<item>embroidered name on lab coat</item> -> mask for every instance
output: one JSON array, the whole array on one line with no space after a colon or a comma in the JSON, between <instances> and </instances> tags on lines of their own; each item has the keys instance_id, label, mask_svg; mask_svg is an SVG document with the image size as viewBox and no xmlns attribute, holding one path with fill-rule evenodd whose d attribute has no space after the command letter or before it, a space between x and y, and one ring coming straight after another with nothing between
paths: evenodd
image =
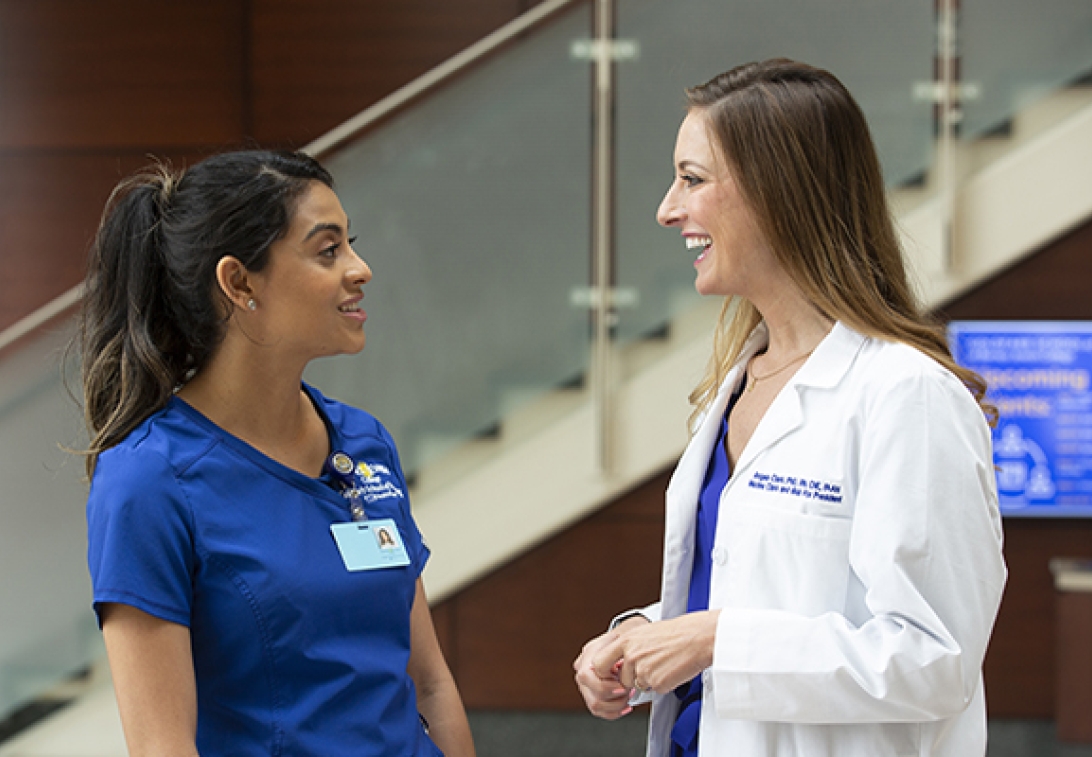
<instances>
[{"instance_id":1,"label":"embroidered name on lab coat","mask_svg":"<svg viewBox=\"0 0 1092 757\"><path fill-rule=\"evenodd\" d=\"M783 476L778 474L755 471L747 484L749 488L769 492L789 495L806 499L814 499L831 503L842 503L842 489L841 484L803 477L791 476Z\"/></svg>"}]
</instances>

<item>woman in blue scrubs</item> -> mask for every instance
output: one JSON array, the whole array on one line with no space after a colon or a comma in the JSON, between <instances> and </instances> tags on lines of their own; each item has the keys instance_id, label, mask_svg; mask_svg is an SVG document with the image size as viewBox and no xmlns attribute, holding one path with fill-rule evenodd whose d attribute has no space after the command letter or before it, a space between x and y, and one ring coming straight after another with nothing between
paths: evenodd
<instances>
[{"instance_id":1,"label":"woman in blue scrubs","mask_svg":"<svg viewBox=\"0 0 1092 757\"><path fill-rule=\"evenodd\" d=\"M475 754L465 712L435 634L419 576L429 555L411 516L403 472L391 436L370 414L335 402L301 381L305 367L313 358L358 352L365 346L363 292L373 273L353 249L348 220L325 169L305 155L250 151L214 156L179 174L162 167L123 182L111 197L93 247L80 334L86 419L90 430L89 565L127 742L131 755L406 755L464 757Z\"/></svg>"}]
</instances>

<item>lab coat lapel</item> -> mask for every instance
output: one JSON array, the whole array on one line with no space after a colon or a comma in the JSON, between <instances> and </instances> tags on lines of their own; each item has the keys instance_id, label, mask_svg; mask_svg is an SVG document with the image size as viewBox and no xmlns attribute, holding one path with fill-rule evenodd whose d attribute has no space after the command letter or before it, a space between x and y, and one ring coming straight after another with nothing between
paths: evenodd
<instances>
[{"instance_id":1,"label":"lab coat lapel","mask_svg":"<svg viewBox=\"0 0 1092 757\"><path fill-rule=\"evenodd\" d=\"M756 428L750 440L740 456L733 474L749 466L760 454L803 423L804 417L800 393L809 387L820 388L830 388L835 386L843 379L866 338L836 321L830 332L816 348L812 355L789 381L777 396Z\"/></svg>"},{"instance_id":2,"label":"lab coat lapel","mask_svg":"<svg viewBox=\"0 0 1092 757\"><path fill-rule=\"evenodd\" d=\"M737 461L732 477L736 478L736 472L747 468L756 457L803 423L803 416L799 394L796 390L798 385L793 378L788 382L774 400L760 421Z\"/></svg>"},{"instance_id":3,"label":"lab coat lapel","mask_svg":"<svg viewBox=\"0 0 1092 757\"><path fill-rule=\"evenodd\" d=\"M749 359L767 343L767 332L764 324L760 324L752 333L745 344L740 357L729 371L721 385L715 398L704 415L677 466L666 493L666 516L664 570L662 596L664 617L673 617L685 612L693 559L692 554L695 537L697 505L706 470L719 430L719 425L732 392L736 386Z\"/></svg>"}]
</instances>

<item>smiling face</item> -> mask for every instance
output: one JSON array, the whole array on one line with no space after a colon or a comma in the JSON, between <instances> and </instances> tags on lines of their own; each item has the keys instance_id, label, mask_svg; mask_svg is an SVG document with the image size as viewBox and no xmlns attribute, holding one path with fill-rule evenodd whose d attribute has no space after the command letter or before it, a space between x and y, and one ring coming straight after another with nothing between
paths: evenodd
<instances>
[{"instance_id":1,"label":"smiling face","mask_svg":"<svg viewBox=\"0 0 1092 757\"><path fill-rule=\"evenodd\" d=\"M308 190L300 198L286 234L271 245L269 263L261 272L248 274L256 306L252 315L260 330L259 341L288 351L306 361L316 357L359 352L365 344L364 325L366 315L360 304L363 297L362 288L372 277L371 269L354 251L348 233L348 219L335 193L322 182L312 181Z\"/></svg>"},{"instance_id":2,"label":"smiling face","mask_svg":"<svg viewBox=\"0 0 1092 757\"><path fill-rule=\"evenodd\" d=\"M679 228L688 249L697 254L694 264L697 271L695 287L702 295L738 295L753 300L785 275L758 226L754 212L710 137L706 116L696 108L689 113L679 129L675 151L675 177L657 212L657 220L662 226Z\"/></svg>"}]
</instances>

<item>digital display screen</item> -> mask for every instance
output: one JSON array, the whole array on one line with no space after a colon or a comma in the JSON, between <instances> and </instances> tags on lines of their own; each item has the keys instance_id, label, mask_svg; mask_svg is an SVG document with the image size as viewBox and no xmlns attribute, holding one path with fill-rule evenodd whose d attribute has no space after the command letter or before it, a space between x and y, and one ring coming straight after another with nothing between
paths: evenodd
<instances>
[{"instance_id":1,"label":"digital display screen","mask_svg":"<svg viewBox=\"0 0 1092 757\"><path fill-rule=\"evenodd\" d=\"M1001 515L1023 517L1092 517L1092 322L1081 321L953 321L949 326L950 345L957 363L980 374L988 382L987 399L997 407L1000 416L992 437Z\"/></svg>"}]
</instances>

